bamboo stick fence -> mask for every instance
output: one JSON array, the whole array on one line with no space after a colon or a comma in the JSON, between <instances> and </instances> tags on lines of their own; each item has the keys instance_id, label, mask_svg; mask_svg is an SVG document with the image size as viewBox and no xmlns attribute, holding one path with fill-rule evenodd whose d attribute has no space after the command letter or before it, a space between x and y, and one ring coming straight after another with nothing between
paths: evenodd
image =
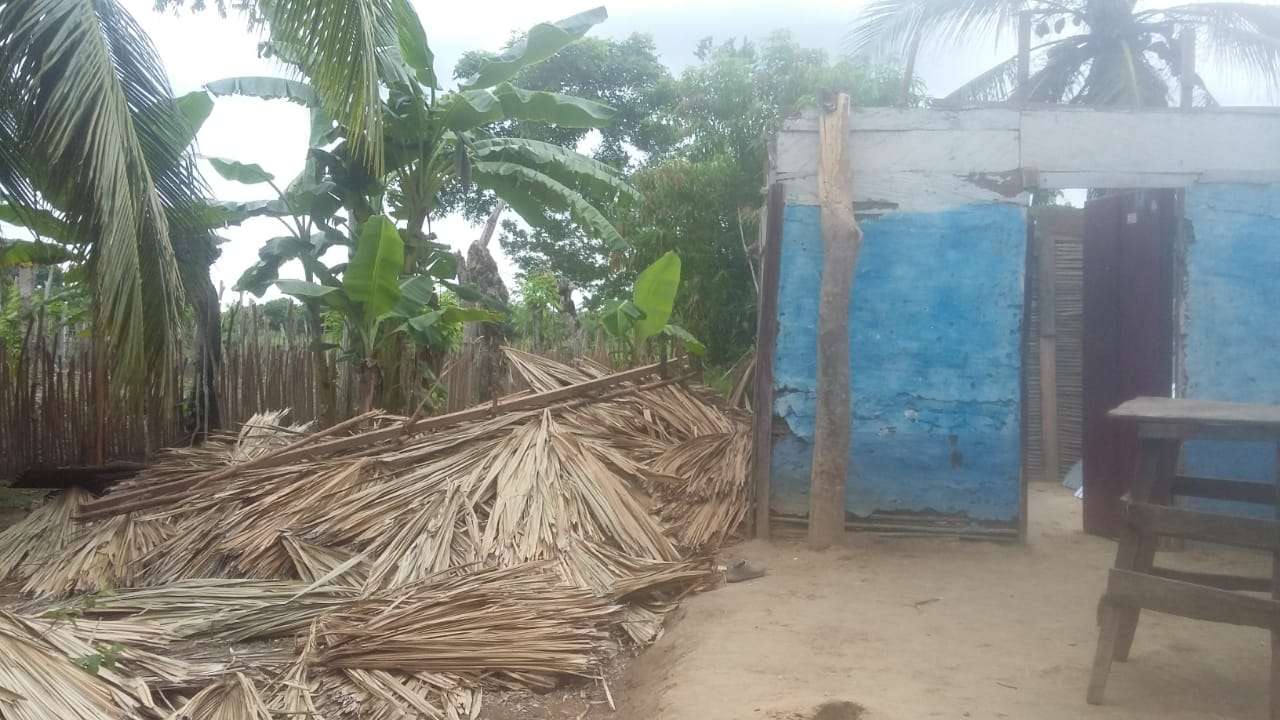
<instances>
[{"instance_id":1,"label":"bamboo stick fence","mask_svg":"<svg viewBox=\"0 0 1280 720\"><path fill-rule=\"evenodd\" d=\"M0 342L0 481L12 479L30 467L93 464L96 460L97 419L95 414L93 344L87 332L65 327L48 331L32 322L17 349ZM319 405L316 368L320 353L314 352L302 316L292 313L282 321L269 318L258 305L226 312L222 344L223 362L216 379L224 429L235 429L258 412L290 407L294 422L315 419ZM184 406L199 372L200 356L192 354L193 341L179 354L173 396L181 401L167 407L129 407L114 393L107 395L103 459L144 459L160 448L191 443L190 414ZM422 407L434 413L453 412L475 404L479 394L473 371L479 353L475 346L466 345L444 357L434 406L425 406L419 361L408 348L397 377L383 379L404 388L403 406L384 409L409 414ZM337 422L357 414L357 384L354 363L338 361L336 376ZM607 365L610 357L603 345L587 348L539 349L538 354L562 360L585 355ZM338 350L324 351L330 365L336 365ZM508 377L502 393L521 390Z\"/></svg>"}]
</instances>

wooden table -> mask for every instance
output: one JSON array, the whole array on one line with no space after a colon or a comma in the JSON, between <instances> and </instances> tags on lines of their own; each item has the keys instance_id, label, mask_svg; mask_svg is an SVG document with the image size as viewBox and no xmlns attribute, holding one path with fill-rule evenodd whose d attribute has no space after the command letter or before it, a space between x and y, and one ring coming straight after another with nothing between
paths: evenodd
<instances>
[{"instance_id":1,"label":"wooden table","mask_svg":"<svg viewBox=\"0 0 1280 720\"><path fill-rule=\"evenodd\" d=\"M1280 522L1173 508L1172 497L1182 496L1249 502L1279 508L1275 478L1260 483L1188 476L1176 472L1181 442L1192 439L1280 442L1280 406L1259 405L1162 398L1136 398L1112 410L1108 415L1137 424L1140 454L1136 476L1124 504L1125 528L1099 609L1100 633L1087 694L1088 703L1101 704L1112 660L1127 660L1142 608L1185 617L1262 628L1271 631L1270 718L1280 719ZM1248 577L1179 571L1155 566L1154 560L1160 537L1174 537L1270 551L1273 558L1272 577ZM1270 599L1246 594L1241 591L1270 593Z\"/></svg>"}]
</instances>

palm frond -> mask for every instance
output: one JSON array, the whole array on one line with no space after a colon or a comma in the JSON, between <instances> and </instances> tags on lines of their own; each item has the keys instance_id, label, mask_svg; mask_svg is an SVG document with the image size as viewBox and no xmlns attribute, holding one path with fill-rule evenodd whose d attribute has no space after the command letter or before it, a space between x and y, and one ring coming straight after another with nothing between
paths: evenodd
<instances>
[{"instance_id":1,"label":"palm frond","mask_svg":"<svg viewBox=\"0 0 1280 720\"><path fill-rule=\"evenodd\" d=\"M152 388L168 388L172 354L177 345L181 289L169 231L169 218L196 206L199 190L190 157L182 151L186 131L171 94L162 65L144 32L116 0L10 0L0 3L0 62L7 70L0 78L0 94L12 110L9 132L0 133L0 158L17 164L16 173L45 201L64 210L68 222L79 237L90 239L99 332L109 348L117 380L139 386L146 376ZM23 185L0 178L6 195L16 201L23 200Z\"/></svg>"},{"instance_id":2,"label":"palm frond","mask_svg":"<svg viewBox=\"0 0 1280 720\"><path fill-rule=\"evenodd\" d=\"M998 42L1003 33L1015 27L1018 13L1029 6L1028 0L874 0L859 13L845 41L851 54L867 53L900 55L909 62L911 54L922 45L946 46L961 40L971 41L976 36L987 36Z\"/></svg>"},{"instance_id":3,"label":"palm frond","mask_svg":"<svg viewBox=\"0 0 1280 720\"><path fill-rule=\"evenodd\" d=\"M545 227L551 224L547 211L568 211L575 221L583 230L602 239L613 249L627 248L628 243L603 213L578 191L533 168L511 162L499 161L473 163L473 177L477 184L494 192L531 225Z\"/></svg>"},{"instance_id":4,"label":"palm frond","mask_svg":"<svg viewBox=\"0 0 1280 720\"><path fill-rule=\"evenodd\" d=\"M1085 36L1077 36L1072 43L1063 43L1047 50L1045 60L1039 69L1029 77L1025 88L1019 91L1020 98L1033 103L1058 103L1072 101L1080 90L1093 57L1093 43Z\"/></svg>"},{"instance_id":5,"label":"palm frond","mask_svg":"<svg viewBox=\"0 0 1280 720\"><path fill-rule=\"evenodd\" d=\"M475 141L468 146L475 152L477 159L485 161L512 161L533 167L583 194L595 202L608 204L639 199L640 193L628 184L617 169L565 147L532 139L500 137Z\"/></svg>"},{"instance_id":6,"label":"palm frond","mask_svg":"<svg viewBox=\"0 0 1280 720\"><path fill-rule=\"evenodd\" d=\"M1032 62L1041 64L1041 70L1031 77L1027 87L1018 88L1018 59L1016 55L1001 62L962 85L943 98L944 102L948 104L997 102L1015 98L1029 99L1033 94L1032 90L1040 85L1034 81L1039 76L1056 73L1058 69L1053 67L1065 59L1059 48L1076 46L1085 41L1085 36L1072 36L1031 47Z\"/></svg>"},{"instance_id":7,"label":"palm frond","mask_svg":"<svg viewBox=\"0 0 1280 720\"><path fill-rule=\"evenodd\" d=\"M1122 41L1103 51L1093 53L1086 76L1071 101L1078 104L1140 107L1149 106L1161 107L1169 104L1169 83L1150 60L1129 43Z\"/></svg>"},{"instance_id":8,"label":"palm frond","mask_svg":"<svg viewBox=\"0 0 1280 720\"><path fill-rule=\"evenodd\" d=\"M1280 6L1231 2L1227 3L1198 3L1169 8L1159 11L1161 18L1198 29L1197 42L1204 44L1217 60L1227 65L1244 71L1250 79L1263 82L1271 93L1280 93Z\"/></svg>"},{"instance_id":9,"label":"palm frond","mask_svg":"<svg viewBox=\"0 0 1280 720\"><path fill-rule=\"evenodd\" d=\"M398 49L397 13L414 12L405 0L257 0L250 9L265 18L272 43L290 49L290 58L307 77L326 112L348 128L357 156L371 173L379 176L383 169L382 125L380 80L385 71L398 78L404 74L395 67L403 64Z\"/></svg>"}]
</instances>

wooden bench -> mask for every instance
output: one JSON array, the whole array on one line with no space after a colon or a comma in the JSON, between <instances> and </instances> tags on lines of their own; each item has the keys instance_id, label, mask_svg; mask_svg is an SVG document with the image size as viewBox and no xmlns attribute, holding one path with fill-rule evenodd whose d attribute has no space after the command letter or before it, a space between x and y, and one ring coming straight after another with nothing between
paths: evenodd
<instances>
[{"instance_id":1,"label":"wooden bench","mask_svg":"<svg viewBox=\"0 0 1280 720\"><path fill-rule=\"evenodd\" d=\"M1140 454L1136 476L1124 503L1123 515L1126 525L1099 609L1100 633L1087 694L1088 703L1101 704L1113 660L1127 660L1142 608L1197 619L1263 628L1271 631L1271 719L1280 720L1280 522L1174 508L1172 497L1183 496L1269 505L1273 517L1278 507L1275 478L1266 479L1266 483L1178 475L1177 466L1182 441L1194 439L1280 442L1280 406L1259 405L1162 398L1136 398L1112 410L1109 416L1137 423ZM1155 566L1155 555L1162 536L1257 549L1273 553L1271 577L1248 577L1172 570ZM1270 598L1241 594L1245 591L1269 593Z\"/></svg>"}]
</instances>

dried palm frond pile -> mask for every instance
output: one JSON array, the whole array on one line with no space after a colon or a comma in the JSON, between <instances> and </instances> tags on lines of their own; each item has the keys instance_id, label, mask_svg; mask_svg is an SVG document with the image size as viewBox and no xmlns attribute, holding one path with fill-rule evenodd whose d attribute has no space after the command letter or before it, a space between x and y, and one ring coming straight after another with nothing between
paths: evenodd
<instances>
[{"instance_id":1,"label":"dried palm frond pile","mask_svg":"<svg viewBox=\"0 0 1280 720\"><path fill-rule=\"evenodd\" d=\"M75 496L38 512L0 537L0 575L27 577L24 593L36 599L14 623L42 611L84 626L146 625L155 633L149 652L167 647L186 669L159 673L158 665L120 665L189 717L461 718L475 716L483 688L549 688L565 677L594 677L620 642L648 643L660 635L663 616L682 596L711 580L710 556L747 514L748 419L689 384L680 362L614 373L590 361L567 365L509 349L506 359L530 389L486 405L438 417L403 418L376 411L310 434L280 414L256 417L239 435L174 452L101 498ZM122 697L108 676L71 686L99 717L164 717L142 692ZM0 718L10 718L6 697L34 690L26 677L0 678ZM18 642L7 640L32 657L61 653L73 672L76 649ZM59 541L51 551L32 541L46 531Z\"/></svg>"},{"instance_id":2,"label":"dried palm frond pile","mask_svg":"<svg viewBox=\"0 0 1280 720\"><path fill-rule=\"evenodd\" d=\"M0 533L0 581L10 577L27 577L40 567L59 555L71 540L77 530L74 518L82 502L91 499L91 494L77 486L64 491L50 495L23 520L10 526Z\"/></svg>"}]
</instances>

